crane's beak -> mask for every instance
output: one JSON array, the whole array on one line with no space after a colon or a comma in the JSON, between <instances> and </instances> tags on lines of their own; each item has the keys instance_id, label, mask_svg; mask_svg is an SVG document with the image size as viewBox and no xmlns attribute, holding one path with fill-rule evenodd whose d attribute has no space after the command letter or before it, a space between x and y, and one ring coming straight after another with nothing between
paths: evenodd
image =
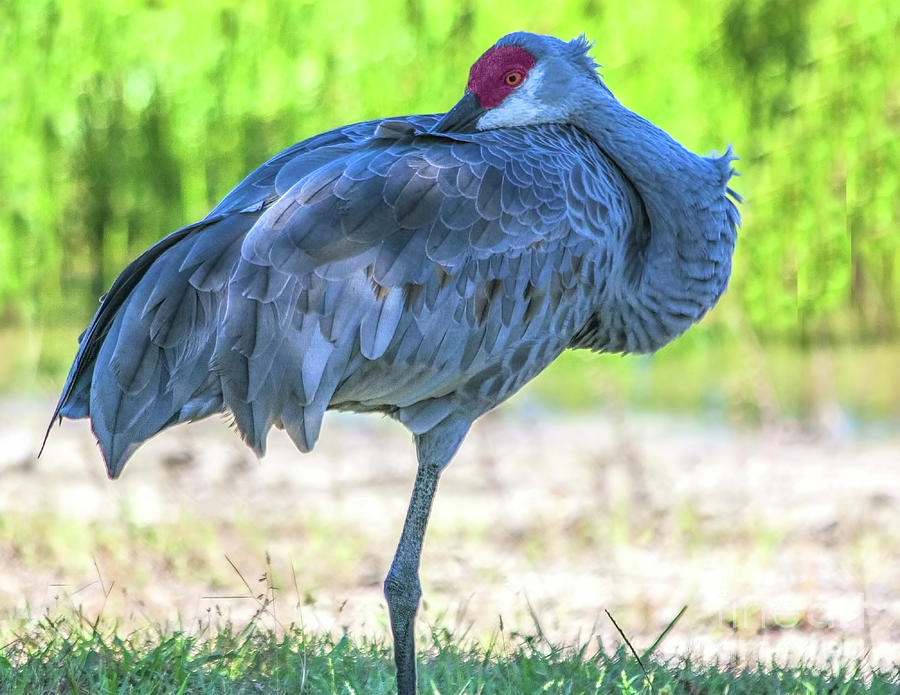
<instances>
[{"instance_id":1,"label":"crane's beak","mask_svg":"<svg viewBox=\"0 0 900 695\"><path fill-rule=\"evenodd\" d=\"M463 98L433 127L432 132L439 133L443 132L448 133L454 132L463 133L477 132L476 124L481 115L485 113L486 109L482 108L476 95L472 92L467 91Z\"/></svg>"}]
</instances>

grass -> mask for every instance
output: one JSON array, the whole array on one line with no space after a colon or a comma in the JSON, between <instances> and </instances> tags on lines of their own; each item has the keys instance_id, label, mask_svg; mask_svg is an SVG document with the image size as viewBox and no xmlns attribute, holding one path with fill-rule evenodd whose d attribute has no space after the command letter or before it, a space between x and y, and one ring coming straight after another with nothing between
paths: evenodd
<instances>
[{"instance_id":1,"label":"grass","mask_svg":"<svg viewBox=\"0 0 900 695\"><path fill-rule=\"evenodd\" d=\"M244 629L201 630L196 634L180 631L145 630L125 635L87 623L78 614L56 619L45 617L14 636L0 651L0 682L4 694L58 693L298 693L373 694L393 692L394 675L390 646L386 641L314 634L292 625L281 634L250 624ZM640 660L624 646L609 651L597 638L573 648L547 643L537 626L537 635L506 634L501 630L487 646L461 639L442 628L433 628L420 655L419 680L422 692L430 695L524 693L615 693L619 695L727 693L812 695L818 693L849 695L856 693L900 693L899 668L891 672L869 669L864 662L850 663L802 664L790 667L768 662L746 665L720 662L699 663L687 656L664 660L648 655Z\"/></svg>"}]
</instances>

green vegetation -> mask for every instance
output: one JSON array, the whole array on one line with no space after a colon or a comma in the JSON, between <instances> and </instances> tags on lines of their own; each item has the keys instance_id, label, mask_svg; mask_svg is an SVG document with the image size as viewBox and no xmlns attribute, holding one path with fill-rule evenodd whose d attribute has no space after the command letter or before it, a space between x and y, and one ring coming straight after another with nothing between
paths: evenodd
<instances>
[{"instance_id":1,"label":"green vegetation","mask_svg":"<svg viewBox=\"0 0 900 695\"><path fill-rule=\"evenodd\" d=\"M311 635L293 626L283 635L251 628L236 633L224 628L212 636L157 632L135 633L124 637L80 623L76 618L55 621L45 617L37 626L5 645L0 653L0 678L4 693L68 692L111 693L293 693L376 694L393 692L393 666L389 644ZM420 668L421 693L431 695L547 693L695 695L709 693L802 695L871 693L884 694L900 692L896 674L874 671L861 664L804 665L793 669L765 663L747 667L721 663L697 664L686 658L663 661L646 656L640 662L623 647L610 653L599 644L585 644L576 649L555 647L539 637L503 636L487 646L458 646L459 640L444 630L434 628Z\"/></svg>"},{"instance_id":2,"label":"green vegetation","mask_svg":"<svg viewBox=\"0 0 900 695\"><path fill-rule=\"evenodd\" d=\"M796 342L896 339L900 321L900 237L896 232L900 211L900 5L889 0L751 0L614 3L522 1L513 20L505 11L463 3L398 0L378 4L349 0L340 4L271 0L262 3L204 2L189 6L164 0L79 3L66 0L11 0L0 5L0 127L5 139L0 181L0 320L7 325L81 324L93 310L95 301L127 260L167 232L201 216L255 165L294 141L345 122L392 114L445 110L461 93L469 63L501 34L519 27L566 36L585 32L595 40L607 81L624 102L657 122L695 150L721 150L730 140L742 158L737 188L747 199L732 288L716 318L734 317L758 337Z\"/></svg>"}]
</instances>

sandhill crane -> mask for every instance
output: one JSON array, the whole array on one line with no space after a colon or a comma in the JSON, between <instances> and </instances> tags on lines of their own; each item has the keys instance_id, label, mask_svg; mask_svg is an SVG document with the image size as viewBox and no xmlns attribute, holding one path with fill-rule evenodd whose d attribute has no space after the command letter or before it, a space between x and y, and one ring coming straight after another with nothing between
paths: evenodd
<instances>
[{"instance_id":1,"label":"sandhill crane","mask_svg":"<svg viewBox=\"0 0 900 695\"><path fill-rule=\"evenodd\" d=\"M421 595L418 571L423 538L438 479L476 418L509 397L568 348L627 353L652 352L681 334L713 306L727 286L739 217L729 183L733 155L709 158L691 153L656 126L622 106L599 78L585 37L569 40L516 32L502 38L472 65L464 97L447 114L406 116L340 127L292 146L256 169L202 220L171 233L134 260L114 282L84 334L53 418L89 418L111 477L116 477L137 446L167 426L228 412L249 446L261 456L272 424L285 429L301 452L314 447L326 409L382 412L402 422L414 436L419 465L401 538L384 584L394 642L399 694L417 691L413 623Z\"/></svg>"}]
</instances>

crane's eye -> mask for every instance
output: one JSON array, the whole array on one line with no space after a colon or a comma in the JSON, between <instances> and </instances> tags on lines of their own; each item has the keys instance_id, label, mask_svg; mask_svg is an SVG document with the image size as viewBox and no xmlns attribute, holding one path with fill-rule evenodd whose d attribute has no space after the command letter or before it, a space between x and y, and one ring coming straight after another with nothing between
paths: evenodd
<instances>
[{"instance_id":1,"label":"crane's eye","mask_svg":"<svg viewBox=\"0 0 900 695\"><path fill-rule=\"evenodd\" d=\"M514 86L518 86L522 82L523 78L523 74L518 71L514 71L507 73L504 79L507 85Z\"/></svg>"}]
</instances>

